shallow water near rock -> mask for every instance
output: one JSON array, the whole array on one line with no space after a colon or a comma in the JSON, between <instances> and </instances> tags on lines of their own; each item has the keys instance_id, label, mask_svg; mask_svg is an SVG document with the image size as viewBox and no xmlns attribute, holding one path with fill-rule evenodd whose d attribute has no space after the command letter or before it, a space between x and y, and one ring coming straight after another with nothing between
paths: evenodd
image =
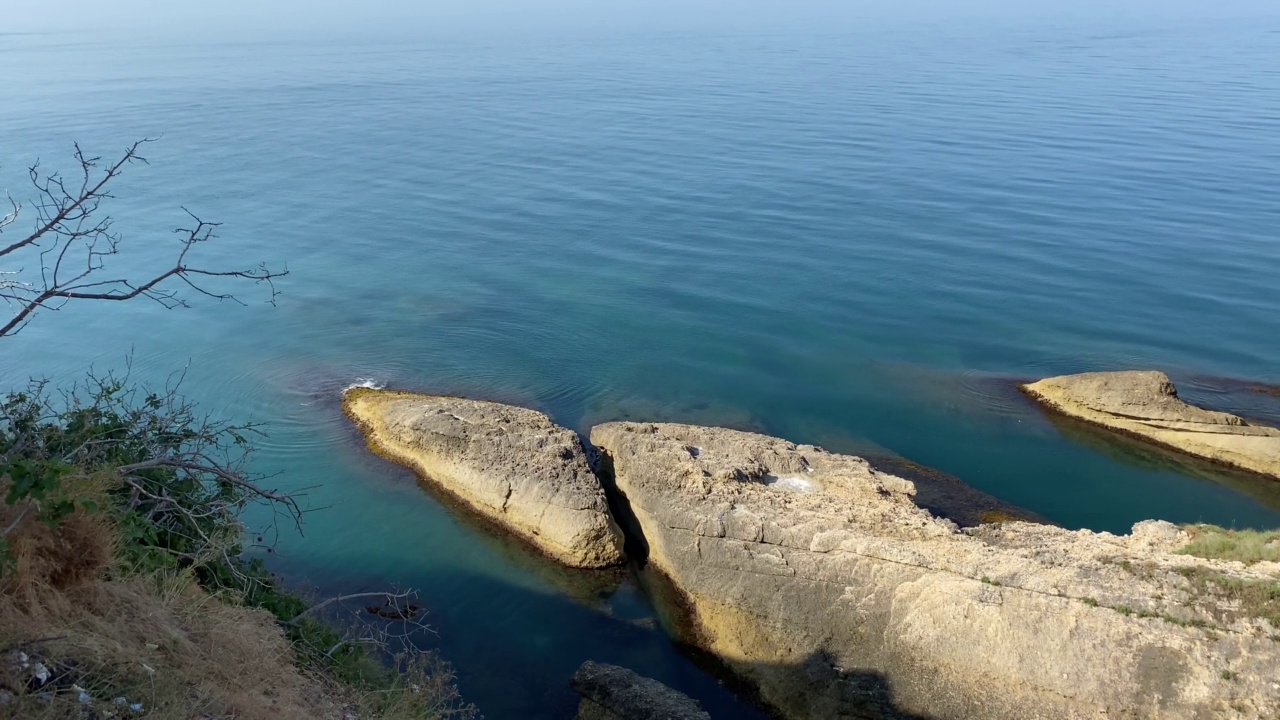
<instances>
[{"instance_id":1,"label":"shallow water near rock","mask_svg":"<svg viewBox=\"0 0 1280 720\"><path fill-rule=\"evenodd\" d=\"M272 567L320 593L414 586L438 635L419 639L457 664L462 691L492 719L567 717L575 703L568 679L586 658L624 666L698 698L716 719L760 716L666 637L658 614L630 579L563 572L446 507L405 472L369 454L338 408L341 389L357 381L534 406L580 432L604 420L665 420L748 428L837 451L909 459L1063 526L1122 532L1142 518L1280 528L1279 486L1051 419L1016 391L1014 381L1095 369L1165 369L1188 398L1259 418L1280 417L1272 396L1243 389L1280 382L1279 220L1280 76L1272 71L1279 20L1271 16L1231 21L1026 21L1015 27L908 25L831 35L620 36L609 40L369 42L104 41L81 36L1 36L0 183L20 196L27 162L66 167L72 140L105 155L142 136L164 136L121 184L111 209L125 238L152 249L122 258L121 268L165 261L183 206L223 224L220 242L200 249L211 264L288 263L278 307L207 302L173 313L151 304L77 305L46 315L0 348L0 371L9 386L33 375L72 380L90 366L121 369L132 351L132 377L158 383L187 368L183 389L215 414L270 423L256 462L279 488L310 488L304 538L284 532Z\"/></svg>"}]
</instances>

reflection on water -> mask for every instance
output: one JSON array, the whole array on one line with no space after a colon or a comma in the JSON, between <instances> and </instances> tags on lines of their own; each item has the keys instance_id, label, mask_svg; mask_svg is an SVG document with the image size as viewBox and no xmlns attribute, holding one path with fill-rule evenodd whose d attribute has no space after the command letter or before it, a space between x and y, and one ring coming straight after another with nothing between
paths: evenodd
<instances>
[{"instance_id":1,"label":"reflection on water","mask_svg":"<svg viewBox=\"0 0 1280 720\"><path fill-rule=\"evenodd\" d=\"M1115 433L1086 422L1056 413L1045 413L1050 422L1067 438L1083 447L1102 453L1118 462L1153 472L1173 474L1219 485L1246 496L1265 507L1280 513L1280 481L1258 474L1226 467L1220 464L1194 457L1139 439Z\"/></svg>"}]
</instances>

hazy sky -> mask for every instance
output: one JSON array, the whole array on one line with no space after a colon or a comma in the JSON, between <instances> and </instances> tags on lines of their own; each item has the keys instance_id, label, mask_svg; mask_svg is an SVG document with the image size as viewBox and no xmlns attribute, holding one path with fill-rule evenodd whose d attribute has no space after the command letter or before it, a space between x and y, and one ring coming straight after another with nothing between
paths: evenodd
<instances>
[{"instance_id":1,"label":"hazy sky","mask_svg":"<svg viewBox=\"0 0 1280 720\"><path fill-rule=\"evenodd\" d=\"M199 35L238 29L255 35L296 32L376 32L451 31L482 32L632 30L693 31L848 29L874 23L1024 18L1117 20L1141 15L1206 17L1280 14L1278 0L974 0L586 0L2 0L0 32L13 32L134 28L141 31Z\"/></svg>"}]
</instances>

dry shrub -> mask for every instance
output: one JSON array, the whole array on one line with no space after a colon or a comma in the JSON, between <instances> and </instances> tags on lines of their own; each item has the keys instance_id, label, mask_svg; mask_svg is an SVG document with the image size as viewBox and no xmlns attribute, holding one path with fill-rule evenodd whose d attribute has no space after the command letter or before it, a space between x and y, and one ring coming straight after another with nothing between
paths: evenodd
<instances>
[{"instance_id":1,"label":"dry shrub","mask_svg":"<svg viewBox=\"0 0 1280 720\"><path fill-rule=\"evenodd\" d=\"M117 548L116 534L109 518L105 513L86 511L83 507L64 517L52 527L39 519L40 506L28 499L12 505L0 502L0 528L10 529L6 536L11 564L0 579L0 593L19 594L22 588L47 585L57 589L68 589L99 578L113 561ZM66 479L60 496L69 496L101 506L107 502L107 478L99 476L77 476ZM8 491L8 479L0 480L0 497Z\"/></svg>"},{"instance_id":2,"label":"dry shrub","mask_svg":"<svg viewBox=\"0 0 1280 720\"><path fill-rule=\"evenodd\" d=\"M13 561L10 571L5 574L3 589L12 593L17 582L26 585L48 585L56 589L68 589L98 578L112 562L115 549L115 535L106 517L101 514L78 511L61 520L57 528L51 528L28 515L9 537ZM5 507L6 515L16 515L15 508ZM9 524L0 516L0 523Z\"/></svg>"}]
</instances>

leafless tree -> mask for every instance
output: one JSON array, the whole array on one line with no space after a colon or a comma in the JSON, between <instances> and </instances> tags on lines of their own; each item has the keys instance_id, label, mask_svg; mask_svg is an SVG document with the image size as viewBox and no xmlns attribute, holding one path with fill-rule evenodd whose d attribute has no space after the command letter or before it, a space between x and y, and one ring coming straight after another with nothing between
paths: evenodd
<instances>
[{"instance_id":1,"label":"leafless tree","mask_svg":"<svg viewBox=\"0 0 1280 720\"><path fill-rule=\"evenodd\" d=\"M288 270L274 271L263 264L247 269L211 269L197 264L191 256L199 244L213 240L220 223L206 222L184 208L191 221L177 230L176 260L162 269L138 279L111 274L105 263L119 252L122 237L113 230L113 219L102 211L102 203L111 198L110 185L131 165L147 162L141 151L150 140L140 140L129 147L119 159L106 165L101 157L87 155L78 144L74 147L78 170L72 176L44 172L38 162L27 170L36 195L30 206L35 212L34 230L6 245L4 236L24 214L25 205L8 195L9 211L0 218L0 296L13 312L7 320L0 319L0 337L10 336L22 329L39 310L56 310L72 300L124 301L143 296L171 308L188 305L180 292L182 284L193 292L221 300L236 300L236 296L216 288L218 279L245 280L268 285L271 303L277 295L273 281L286 274Z\"/></svg>"}]
</instances>

